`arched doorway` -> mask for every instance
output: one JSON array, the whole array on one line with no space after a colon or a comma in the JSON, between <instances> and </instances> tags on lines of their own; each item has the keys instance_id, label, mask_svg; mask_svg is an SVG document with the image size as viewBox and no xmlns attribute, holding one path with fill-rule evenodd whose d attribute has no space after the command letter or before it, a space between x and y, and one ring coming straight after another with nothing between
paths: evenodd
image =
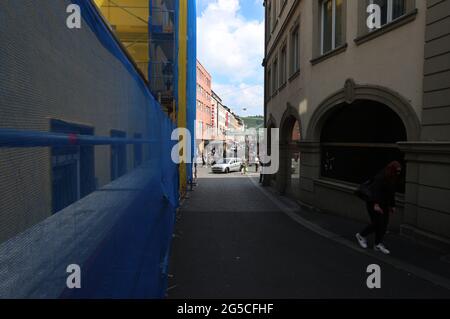
<instances>
[{"instance_id":1,"label":"arched doorway","mask_svg":"<svg viewBox=\"0 0 450 319\"><path fill-rule=\"evenodd\" d=\"M379 102L368 100L357 100L350 104L342 103L334 107L328 112L320 133L321 156L320 171L321 177L351 183L361 183L373 176L389 162L395 160L404 163L404 157L396 142L407 140L407 133L404 123L397 113L387 106ZM404 185L398 190L404 193Z\"/></svg>"},{"instance_id":2,"label":"arched doorway","mask_svg":"<svg viewBox=\"0 0 450 319\"><path fill-rule=\"evenodd\" d=\"M272 146L272 129L276 129L277 127L275 120L273 116L274 115L270 115L269 119L266 125L267 131L267 136L265 141L267 149L267 155L270 156L272 155L271 144ZM276 174L267 174L264 176L263 185L266 186L272 186L276 181Z\"/></svg>"},{"instance_id":3,"label":"arched doorway","mask_svg":"<svg viewBox=\"0 0 450 319\"><path fill-rule=\"evenodd\" d=\"M301 127L297 111L289 106L287 111L283 117L281 130L280 149L280 163L279 180L278 184L280 193L295 198L299 198L300 190L300 154L299 143L301 139Z\"/></svg>"}]
</instances>

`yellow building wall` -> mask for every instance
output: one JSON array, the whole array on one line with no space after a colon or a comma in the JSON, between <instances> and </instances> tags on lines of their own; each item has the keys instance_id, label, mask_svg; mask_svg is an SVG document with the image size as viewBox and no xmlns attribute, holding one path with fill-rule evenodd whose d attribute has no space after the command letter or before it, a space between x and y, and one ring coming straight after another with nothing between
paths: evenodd
<instances>
[{"instance_id":1,"label":"yellow building wall","mask_svg":"<svg viewBox=\"0 0 450 319\"><path fill-rule=\"evenodd\" d=\"M149 18L149 0L94 0L103 16L110 25L117 36L134 60L148 81L149 46L148 20Z\"/></svg>"}]
</instances>

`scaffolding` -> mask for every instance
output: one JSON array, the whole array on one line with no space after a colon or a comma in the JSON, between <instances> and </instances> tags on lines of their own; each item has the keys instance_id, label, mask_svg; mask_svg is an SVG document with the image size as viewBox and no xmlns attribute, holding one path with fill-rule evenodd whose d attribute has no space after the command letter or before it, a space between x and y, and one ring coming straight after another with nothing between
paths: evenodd
<instances>
[{"instance_id":1,"label":"scaffolding","mask_svg":"<svg viewBox=\"0 0 450 319\"><path fill-rule=\"evenodd\" d=\"M166 113L171 114L175 111L174 100L174 70L175 48L175 0L93 0L117 37L126 49L136 65L142 73L147 81L151 91Z\"/></svg>"}]
</instances>

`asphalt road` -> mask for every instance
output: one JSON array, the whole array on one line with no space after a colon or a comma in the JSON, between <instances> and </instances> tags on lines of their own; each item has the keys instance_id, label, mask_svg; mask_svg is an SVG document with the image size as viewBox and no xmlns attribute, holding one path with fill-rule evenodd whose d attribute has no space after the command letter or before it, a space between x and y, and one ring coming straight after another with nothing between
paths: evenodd
<instances>
[{"instance_id":1,"label":"asphalt road","mask_svg":"<svg viewBox=\"0 0 450 319\"><path fill-rule=\"evenodd\" d=\"M201 170L198 185L185 202L181 210L173 242L168 293L168 298L433 298L450 298L450 291L334 241L321 236L297 223L279 210L272 200L257 188L250 178L236 173L225 175L213 175ZM368 289L366 282L368 275L367 266L375 263L381 267L381 289Z\"/></svg>"}]
</instances>

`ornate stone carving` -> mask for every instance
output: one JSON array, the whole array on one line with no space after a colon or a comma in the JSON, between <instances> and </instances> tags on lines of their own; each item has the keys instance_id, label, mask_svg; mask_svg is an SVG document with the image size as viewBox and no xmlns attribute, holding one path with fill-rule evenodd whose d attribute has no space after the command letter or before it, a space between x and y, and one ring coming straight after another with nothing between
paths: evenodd
<instances>
[{"instance_id":1,"label":"ornate stone carving","mask_svg":"<svg viewBox=\"0 0 450 319\"><path fill-rule=\"evenodd\" d=\"M345 83L344 90L345 98L345 102L349 104L353 103L355 99L355 89L356 85L353 79L347 79Z\"/></svg>"}]
</instances>

